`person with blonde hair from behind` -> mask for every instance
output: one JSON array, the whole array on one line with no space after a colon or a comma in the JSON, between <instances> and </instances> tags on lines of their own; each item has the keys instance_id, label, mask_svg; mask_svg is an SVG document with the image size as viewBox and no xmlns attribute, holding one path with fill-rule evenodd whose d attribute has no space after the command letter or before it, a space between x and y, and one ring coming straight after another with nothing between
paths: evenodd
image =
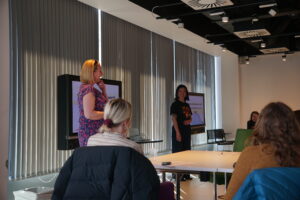
<instances>
[{"instance_id":1,"label":"person with blonde hair from behind","mask_svg":"<svg viewBox=\"0 0 300 200\"><path fill-rule=\"evenodd\" d=\"M128 130L131 125L131 118L132 112L130 103L124 100L119 98L120 99L113 99L107 103L104 109L104 123L99 130L99 132L89 138L87 146L124 146L129 147L134 149L143 155L143 151L140 145L131 140L127 139Z\"/></svg>"},{"instance_id":2,"label":"person with blonde hair from behind","mask_svg":"<svg viewBox=\"0 0 300 200\"><path fill-rule=\"evenodd\" d=\"M101 65L97 60L93 59L89 59L84 62L80 74L80 80L82 84L79 89L78 95L79 111L80 112L78 138L80 146L86 146L88 139L91 135L95 134L99 128L103 123L103 110L106 103L108 99L107 97L105 84L102 79L103 74Z\"/></svg>"},{"instance_id":3,"label":"person with blonde hair from behind","mask_svg":"<svg viewBox=\"0 0 300 200\"><path fill-rule=\"evenodd\" d=\"M252 141L252 145L245 148L239 157L229 184L225 197L226 200L232 199L250 172L256 169L276 167L300 167L300 127L294 112L285 104L280 102L269 103L266 107L264 107L259 117L253 133Z\"/></svg>"}]
</instances>

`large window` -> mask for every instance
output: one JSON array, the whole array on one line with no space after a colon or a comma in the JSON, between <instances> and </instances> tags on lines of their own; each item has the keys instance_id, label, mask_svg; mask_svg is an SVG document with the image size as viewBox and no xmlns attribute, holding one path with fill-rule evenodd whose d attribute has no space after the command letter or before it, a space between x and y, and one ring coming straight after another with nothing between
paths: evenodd
<instances>
[{"instance_id":1,"label":"large window","mask_svg":"<svg viewBox=\"0 0 300 200\"><path fill-rule=\"evenodd\" d=\"M102 29L101 34L102 62L106 78L123 81L123 97L133 104L133 126L140 129L142 135L148 138L155 139L164 139L163 143L144 145L145 152L148 153L153 148L162 151L170 150L171 146L171 119L169 113L169 108L174 98L174 92L177 85L184 84L188 87L190 91L205 93L206 116L208 128L214 128L216 123L215 108L215 64L214 57L146 30L103 12L101 13L101 25ZM202 134L193 136L193 145L197 145L206 142L206 138Z\"/></svg>"},{"instance_id":2,"label":"large window","mask_svg":"<svg viewBox=\"0 0 300 200\"><path fill-rule=\"evenodd\" d=\"M12 0L11 3L11 35L12 41L11 82L10 86L11 90L10 127L9 164L9 177L11 180L22 179L54 172L60 169L60 168L71 153L71 151L57 151L57 105L56 90L57 76L63 74L71 74L78 75L83 61L88 58L98 58L98 14L97 10L77 1L67 0L54 0L50 1L46 0Z\"/></svg>"},{"instance_id":3,"label":"large window","mask_svg":"<svg viewBox=\"0 0 300 200\"><path fill-rule=\"evenodd\" d=\"M56 80L58 75L65 74L79 75L81 64L85 59L98 57L98 11L77 1L67 0L26 0L22 1L12 0L11 5L12 62L11 75L11 108L9 158L9 175L11 180L21 179L56 172L70 155L72 151L57 151L57 127ZM171 119L169 113L169 109L174 97L174 91L177 85L182 83L187 85L190 91L205 93L207 128L215 128L214 65L214 57L201 52L104 13L101 13L101 57L106 79L119 80L123 83L122 96L133 104L133 127L138 128L144 137L154 139L163 139L164 143L145 144L144 149L147 154L153 148L163 152L171 149ZM201 135L195 135L193 139L193 146L205 142Z\"/></svg>"}]
</instances>

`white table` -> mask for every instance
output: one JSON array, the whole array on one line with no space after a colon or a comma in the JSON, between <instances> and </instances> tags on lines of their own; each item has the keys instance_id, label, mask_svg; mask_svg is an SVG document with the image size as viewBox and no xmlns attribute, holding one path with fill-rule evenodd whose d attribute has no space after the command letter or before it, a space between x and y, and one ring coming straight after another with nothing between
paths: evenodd
<instances>
[{"instance_id":1,"label":"white table","mask_svg":"<svg viewBox=\"0 0 300 200\"><path fill-rule=\"evenodd\" d=\"M216 172L231 173L233 172L233 165L237 160L241 152L231 152L209 151L184 151L182 152L174 153L150 158L150 160L158 172L159 171L163 172L163 179L165 179L165 172L170 172L176 174L176 192L177 200L180 200L180 174L187 173L192 173L209 172L213 172L214 176L214 182L215 186L214 189L215 199L217 199L217 195L215 175ZM162 165L162 163L167 161L171 162L171 165Z\"/></svg>"}]
</instances>

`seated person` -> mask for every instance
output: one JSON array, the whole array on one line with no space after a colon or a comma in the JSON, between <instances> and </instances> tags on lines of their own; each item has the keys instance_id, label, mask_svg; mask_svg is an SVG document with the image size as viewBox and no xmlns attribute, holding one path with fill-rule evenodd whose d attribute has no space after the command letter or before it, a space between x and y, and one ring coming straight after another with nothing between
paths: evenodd
<instances>
[{"instance_id":1,"label":"seated person","mask_svg":"<svg viewBox=\"0 0 300 200\"><path fill-rule=\"evenodd\" d=\"M104 109L104 123L99 130L99 133L94 135L89 138L87 146L122 146L129 147L135 150L144 156L141 146L135 142L131 140L127 139L128 130L131 125L131 120L132 112L130 103L122 99L113 99L107 103ZM160 183L159 199L174 199L174 192L173 194L174 187L171 182Z\"/></svg>"},{"instance_id":2,"label":"seated person","mask_svg":"<svg viewBox=\"0 0 300 200\"><path fill-rule=\"evenodd\" d=\"M81 147L76 149L64 164L56 180L51 200L95 199L108 200L133 199L142 199L157 200L159 197L159 179L156 170L148 159L130 147L110 146L95 146L91 147Z\"/></svg>"},{"instance_id":3,"label":"seated person","mask_svg":"<svg viewBox=\"0 0 300 200\"><path fill-rule=\"evenodd\" d=\"M293 112L286 104L279 102L268 104L262 111L258 119L257 124L254 130L251 146L246 147L240 156L235 166L235 169L231 178L225 197L226 200L232 199L242 184L249 173L256 169L275 167L300 167L300 127Z\"/></svg>"},{"instance_id":4,"label":"seated person","mask_svg":"<svg viewBox=\"0 0 300 200\"><path fill-rule=\"evenodd\" d=\"M250 116L250 119L247 123L247 129L254 129L256 122L258 118L259 114L257 111L253 111Z\"/></svg>"},{"instance_id":5,"label":"seated person","mask_svg":"<svg viewBox=\"0 0 300 200\"><path fill-rule=\"evenodd\" d=\"M141 147L136 143L130 140L126 139L127 131L130 125L131 115L131 106L127 101L120 99L114 99L107 103L104 110L104 117L105 121L100 130L103 133L98 133L90 137L88 141L88 147L77 148L66 162L60 172L55 184L52 200L67 199L107 199L114 200L125 199L174 200L174 185L170 182L160 183L155 169L151 163L143 154Z\"/></svg>"},{"instance_id":6,"label":"seated person","mask_svg":"<svg viewBox=\"0 0 300 200\"><path fill-rule=\"evenodd\" d=\"M123 99L113 99L107 103L104 109L104 124L100 128L98 133L94 135L89 138L87 146L123 146L130 147L134 149L143 155L143 151L140 145L135 142L131 140L127 139L128 130L131 124L131 117L132 113L131 108L131 104Z\"/></svg>"}]
</instances>

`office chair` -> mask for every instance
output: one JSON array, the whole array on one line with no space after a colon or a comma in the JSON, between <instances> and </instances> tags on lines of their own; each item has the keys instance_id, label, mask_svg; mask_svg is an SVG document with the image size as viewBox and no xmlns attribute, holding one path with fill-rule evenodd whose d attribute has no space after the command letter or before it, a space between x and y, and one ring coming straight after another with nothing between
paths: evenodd
<instances>
[{"instance_id":1,"label":"office chair","mask_svg":"<svg viewBox=\"0 0 300 200\"><path fill-rule=\"evenodd\" d=\"M242 152L245 147L246 147L248 139L252 134L253 130L251 129L237 129L236 135L235 138L235 142L233 147L233 151L236 152Z\"/></svg>"},{"instance_id":2,"label":"office chair","mask_svg":"<svg viewBox=\"0 0 300 200\"><path fill-rule=\"evenodd\" d=\"M95 199L110 200L129 199L136 200L145 199L154 200L158 199L159 193L159 179L155 169L151 163L147 158L131 148L127 147L111 146L95 146L91 147L81 147L76 149L71 156L65 163L58 176L54 187L54 191L52 196L52 200L69 199Z\"/></svg>"},{"instance_id":3,"label":"office chair","mask_svg":"<svg viewBox=\"0 0 300 200\"><path fill-rule=\"evenodd\" d=\"M248 200L253 200L270 199L274 200L289 199L300 199L300 181L299 183L300 175L300 168L292 167L276 167L272 168L268 168L258 169L251 172L247 177L233 198L235 200L241 200L239 199Z\"/></svg>"},{"instance_id":4,"label":"office chair","mask_svg":"<svg viewBox=\"0 0 300 200\"><path fill-rule=\"evenodd\" d=\"M234 141L227 141L225 135L224 129L210 129L212 130L207 130L207 144L217 144L217 149L218 151L218 146L225 145L230 145L234 144Z\"/></svg>"}]
</instances>

